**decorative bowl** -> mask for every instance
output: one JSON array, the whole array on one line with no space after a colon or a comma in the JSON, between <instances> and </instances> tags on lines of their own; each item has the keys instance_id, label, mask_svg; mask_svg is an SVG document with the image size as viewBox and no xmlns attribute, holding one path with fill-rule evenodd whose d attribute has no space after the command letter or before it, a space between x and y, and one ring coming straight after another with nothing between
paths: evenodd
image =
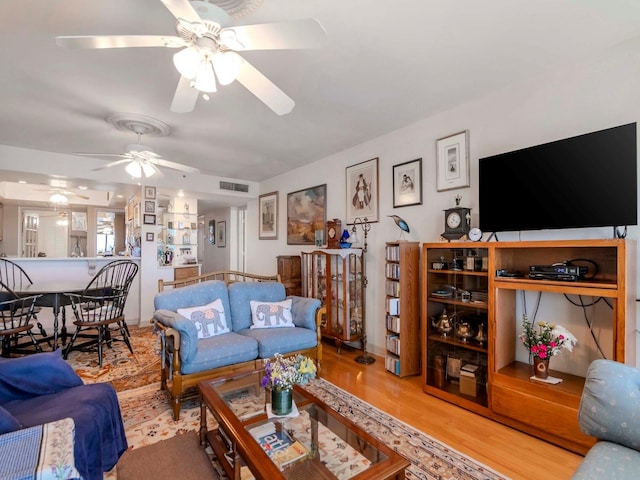
<instances>
[{"instance_id":1,"label":"decorative bowl","mask_svg":"<svg viewBox=\"0 0 640 480\"><path fill-rule=\"evenodd\" d=\"M351 248L352 244L351 242L341 242L339 243L341 248Z\"/></svg>"}]
</instances>

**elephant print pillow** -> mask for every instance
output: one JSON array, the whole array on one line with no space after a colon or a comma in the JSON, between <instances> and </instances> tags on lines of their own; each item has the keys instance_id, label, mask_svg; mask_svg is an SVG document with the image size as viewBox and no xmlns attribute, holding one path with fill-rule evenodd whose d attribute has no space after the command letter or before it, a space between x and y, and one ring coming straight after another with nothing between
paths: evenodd
<instances>
[{"instance_id":1,"label":"elephant print pillow","mask_svg":"<svg viewBox=\"0 0 640 480\"><path fill-rule=\"evenodd\" d=\"M199 339L207 338L229 332L230 330L227 324L223 305L220 299L218 299L206 305L188 308L177 309L177 312L181 315L192 321L196 327Z\"/></svg>"},{"instance_id":2,"label":"elephant print pillow","mask_svg":"<svg viewBox=\"0 0 640 480\"><path fill-rule=\"evenodd\" d=\"M252 324L251 328L267 328L294 327L291 310L292 302L291 298L287 300L276 302L250 301L252 316Z\"/></svg>"}]
</instances>

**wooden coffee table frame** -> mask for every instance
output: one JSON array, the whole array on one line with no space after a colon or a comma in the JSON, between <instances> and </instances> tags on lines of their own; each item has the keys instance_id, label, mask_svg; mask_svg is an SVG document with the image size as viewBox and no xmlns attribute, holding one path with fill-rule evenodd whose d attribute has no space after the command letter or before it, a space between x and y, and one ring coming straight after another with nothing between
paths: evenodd
<instances>
[{"instance_id":1,"label":"wooden coffee table frame","mask_svg":"<svg viewBox=\"0 0 640 480\"><path fill-rule=\"evenodd\" d=\"M203 446L207 443L211 446L219 462L232 480L240 480L240 466L244 462L257 480L274 480L287 478L271 460L247 430L247 425L266 420L266 413L262 413L246 420L239 419L212 385L215 381L208 380L198 383L201 412L200 439ZM371 480L378 479L405 480L405 469L411 464L406 459L376 439L303 388L296 386L295 391L296 404L301 408L311 403L346 427L352 432L386 456L386 459L374 464L366 470L354 476L349 480ZM234 459L233 465L225 458L225 453L229 454L220 429L224 431L231 444L231 448ZM207 407L218 423L218 428L209 430L207 426ZM327 469L323 472L318 468L319 478L335 479ZM317 477L305 477L310 480Z\"/></svg>"}]
</instances>

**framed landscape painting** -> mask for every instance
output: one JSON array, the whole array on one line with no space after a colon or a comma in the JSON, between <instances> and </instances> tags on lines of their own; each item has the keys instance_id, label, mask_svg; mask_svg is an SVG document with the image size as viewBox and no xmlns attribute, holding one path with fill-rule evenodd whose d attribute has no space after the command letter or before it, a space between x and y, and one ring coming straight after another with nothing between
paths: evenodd
<instances>
[{"instance_id":1,"label":"framed landscape painting","mask_svg":"<svg viewBox=\"0 0 640 480\"><path fill-rule=\"evenodd\" d=\"M316 236L316 230L324 230L326 222L326 184L324 184L289 193L287 196L287 244L292 245L314 245Z\"/></svg>"},{"instance_id":2,"label":"framed landscape painting","mask_svg":"<svg viewBox=\"0 0 640 480\"><path fill-rule=\"evenodd\" d=\"M378 222L378 206L379 202L378 187L378 157L373 159L350 166L346 168L346 224L353 224L356 218L364 219L366 217L368 222Z\"/></svg>"},{"instance_id":3,"label":"framed landscape painting","mask_svg":"<svg viewBox=\"0 0 640 480\"><path fill-rule=\"evenodd\" d=\"M278 191L269 193L265 194L259 196L259 239L278 239Z\"/></svg>"}]
</instances>

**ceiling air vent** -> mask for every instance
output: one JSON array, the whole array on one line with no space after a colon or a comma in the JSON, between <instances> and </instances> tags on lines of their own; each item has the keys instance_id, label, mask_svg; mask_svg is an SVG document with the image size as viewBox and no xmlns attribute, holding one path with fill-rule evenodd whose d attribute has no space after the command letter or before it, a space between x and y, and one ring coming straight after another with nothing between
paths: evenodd
<instances>
[{"instance_id":1,"label":"ceiling air vent","mask_svg":"<svg viewBox=\"0 0 640 480\"><path fill-rule=\"evenodd\" d=\"M225 190L243 192L248 192L249 190L249 185L221 181L219 185L221 190Z\"/></svg>"}]
</instances>

